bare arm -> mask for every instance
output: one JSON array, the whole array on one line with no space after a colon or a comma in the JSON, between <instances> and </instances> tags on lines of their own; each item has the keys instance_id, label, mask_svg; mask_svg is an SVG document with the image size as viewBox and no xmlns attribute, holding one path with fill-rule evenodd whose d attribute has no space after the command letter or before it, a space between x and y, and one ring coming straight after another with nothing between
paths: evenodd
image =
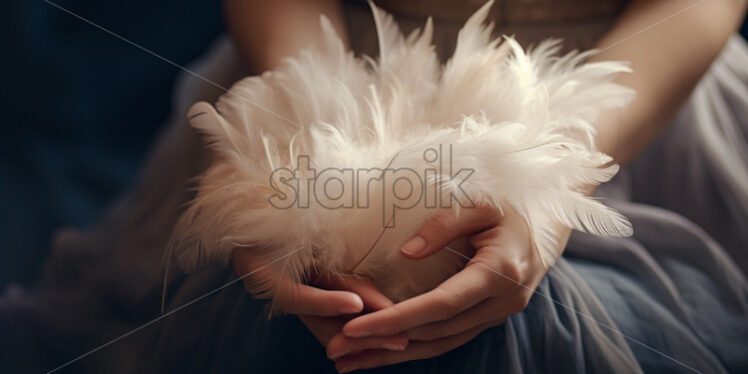
<instances>
[{"instance_id":1,"label":"bare arm","mask_svg":"<svg viewBox=\"0 0 748 374\"><path fill-rule=\"evenodd\" d=\"M728 38L739 26L745 10L745 0L637 0L632 3L609 32L603 37L598 46L603 52L593 58L597 60L623 60L631 62L634 73L622 75L617 81L637 91L637 97L632 104L622 109L607 112L598 123L598 146L605 152L612 155L618 163L625 164L633 158L663 130L682 103L686 100L697 83L724 46Z\"/></svg>"},{"instance_id":2,"label":"bare arm","mask_svg":"<svg viewBox=\"0 0 748 374\"><path fill-rule=\"evenodd\" d=\"M320 14L327 16L335 27L339 34L345 38L343 17L340 3L336 0L223 0L224 13L228 28L241 57L252 73L259 73L274 68L282 58L295 55L300 49L315 45L321 41L321 31L319 21Z\"/></svg>"}]
</instances>

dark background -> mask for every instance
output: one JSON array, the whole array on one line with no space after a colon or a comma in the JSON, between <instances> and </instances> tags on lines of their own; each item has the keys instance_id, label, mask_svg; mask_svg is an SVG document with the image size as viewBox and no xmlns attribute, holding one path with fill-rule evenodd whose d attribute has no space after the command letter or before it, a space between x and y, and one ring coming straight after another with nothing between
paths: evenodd
<instances>
[{"instance_id":1,"label":"dark background","mask_svg":"<svg viewBox=\"0 0 748 374\"><path fill-rule=\"evenodd\" d=\"M171 90L179 69L41 0L6 0L2 2L0 43L3 47L0 69L2 115L0 149L0 292L9 281L28 285L37 277L49 248L53 229L68 225L84 226L95 220L109 201L131 184L149 146L171 112ZM219 0L51 0L59 5L180 65L184 65L197 58L224 29Z\"/></svg>"},{"instance_id":2,"label":"dark background","mask_svg":"<svg viewBox=\"0 0 748 374\"><path fill-rule=\"evenodd\" d=\"M31 285L38 275L49 249L51 236L56 228L69 225L84 226L95 220L114 197L132 184L147 149L171 112L171 89L179 69L41 0L5 0L0 7L0 42L4 49L0 62L0 107L2 115L0 145L0 292L10 282ZM140 0L118 1L94 0L52 0L57 4L180 65L186 65L200 55L224 29L219 0ZM742 30L744 37L748 31L745 23Z\"/></svg>"}]
</instances>

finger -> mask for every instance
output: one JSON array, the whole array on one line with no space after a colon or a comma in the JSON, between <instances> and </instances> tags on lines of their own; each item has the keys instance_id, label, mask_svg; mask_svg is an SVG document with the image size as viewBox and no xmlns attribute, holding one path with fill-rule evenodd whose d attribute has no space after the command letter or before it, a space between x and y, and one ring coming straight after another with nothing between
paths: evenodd
<instances>
[{"instance_id":1,"label":"finger","mask_svg":"<svg viewBox=\"0 0 748 374\"><path fill-rule=\"evenodd\" d=\"M459 334L431 341L421 341L411 342L405 351L368 350L342 357L336 361L336 369L342 373L348 372L359 369L364 369L396 364L402 362L429 358L443 354L464 344L471 340L483 331L491 326L494 322L492 321Z\"/></svg>"},{"instance_id":2,"label":"finger","mask_svg":"<svg viewBox=\"0 0 748 374\"><path fill-rule=\"evenodd\" d=\"M507 316L513 314L502 302L503 298L490 298L448 320L429 323L415 328L408 331L408 339L416 341L428 341L459 334L463 332L492 321L496 321L497 324L503 323L506 317L499 317L497 320L497 316Z\"/></svg>"},{"instance_id":3,"label":"finger","mask_svg":"<svg viewBox=\"0 0 748 374\"><path fill-rule=\"evenodd\" d=\"M254 295L263 298L272 297L271 308L271 314L278 313L315 315L320 316L330 316L360 313L364 305L361 297L352 292L335 290L326 290L298 283L286 274L281 274L273 293L265 295ZM233 252L232 258L236 274L249 274L256 269L256 256L247 248L239 248ZM255 277L242 276L243 283L248 292L254 294L258 290Z\"/></svg>"},{"instance_id":4,"label":"finger","mask_svg":"<svg viewBox=\"0 0 748 374\"><path fill-rule=\"evenodd\" d=\"M343 329L344 334L349 337L358 338L371 335L382 336L392 335L409 330L426 323L448 319L483 300L490 296L490 274L480 266L467 266L467 267L431 291L407 300L385 309L355 318L346 324Z\"/></svg>"},{"instance_id":5,"label":"finger","mask_svg":"<svg viewBox=\"0 0 748 374\"><path fill-rule=\"evenodd\" d=\"M337 274L330 274L319 278L316 284L329 289L346 290L356 293L363 301L364 305L364 310L371 311L380 310L395 305L388 297L384 295L366 279L353 276L345 276Z\"/></svg>"},{"instance_id":6,"label":"finger","mask_svg":"<svg viewBox=\"0 0 748 374\"><path fill-rule=\"evenodd\" d=\"M403 333L391 336L378 336L356 339L350 338L338 333L331 338L326 346L327 350L327 354L330 359L335 360L346 355L369 349L381 349L399 351L404 350L408 344L408 339L407 334Z\"/></svg>"},{"instance_id":7,"label":"finger","mask_svg":"<svg viewBox=\"0 0 748 374\"><path fill-rule=\"evenodd\" d=\"M345 319L337 317L323 317L307 315L298 315L298 317L310 331L319 340L321 344L326 346L332 337L339 333L343 325L346 321Z\"/></svg>"},{"instance_id":8,"label":"finger","mask_svg":"<svg viewBox=\"0 0 748 374\"><path fill-rule=\"evenodd\" d=\"M479 206L471 209L463 209L458 216L453 211L444 211L437 213L428 220L415 236L411 238L402 245L401 252L405 257L412 259L420 259L439 251L456 239L494 225L499 222L499 213L495 208L488 206Z\"/></svg>"},{"instance_id":9,"label":"finger","mask_svg":"<svg viewBox=\"0 0 748 374\"><path fill-rule=\"evenodd\" d=\"M334 316L346 314L355 314L363 311L364 305L363 301L357 294L348 291L326 290L301 284L293 284L275 295L274 303L279 306L283 312L291 314L301 314L319 316Z\"/></svg>"}]
</instances>

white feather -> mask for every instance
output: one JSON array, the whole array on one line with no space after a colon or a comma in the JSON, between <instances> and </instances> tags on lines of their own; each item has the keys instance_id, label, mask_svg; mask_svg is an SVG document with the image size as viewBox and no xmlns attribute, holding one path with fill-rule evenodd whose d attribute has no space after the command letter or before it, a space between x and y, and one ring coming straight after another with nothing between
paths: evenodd
<instances>
[{"instance_id":1,"label":"white feather","mask_svg":"<svg viewBox=\"0 0 748 374\"><path fill-rule=\"evenodd\" d=\"M256 254L258 265L269 264L252 277L255 294L273 298L282 276L301 282L310 269L368 276L387 295L399 301L430 289L465 265L460 257L444 251L421 261L409 261L401 257L398 249L436 210L421 204L395 211L392 221L382 207L396 197L396 182L385 178L372 184L367 206L329 208L329 201L312 200L279 209L268 200L280 190L296 193L282 183L288 180L273 174L275 168L294 170L306 160L319 173L328 168L342 170L411 168L424 181L426 190L457 191L448 170L426 175L425 169L435 167L422 157L426 149L450 149L452 170L470 169L474 172L462 186L474 201L516 208L528 222L536 249L548 267L556 259L559 242L549 227L555 223L601 235L631 235L631 226L624 217L578 191L583 185L607 182L618 170L609 157L594 149L594 122L601 109L626 105L633 97L633 92L612 82L616 74L631 71L621 62L583 63L590 53L571 53L558 57L559 41L546 41L527 53L512 37L491 38L492 26L485 24L491 1L472 16L460 32L454 56L442 67L431 44L432 23L404 38L391 16L372 6L380 42L379 59L357 58L347 51L324 16L321 22L326 42L321 50L305 50L272 72L238 81L216 104L217 111L207 103L195 103L189 114L193 126L201 131L215 155L213 163L201 178L197 196L177 223L169 246L181 268L191 271L205 260L227 261L235 247L249 247ZM360 182L341 178L343 191L359 192ZM287 260L272 262L294 251Z\"/></svg>"}]
</instances>

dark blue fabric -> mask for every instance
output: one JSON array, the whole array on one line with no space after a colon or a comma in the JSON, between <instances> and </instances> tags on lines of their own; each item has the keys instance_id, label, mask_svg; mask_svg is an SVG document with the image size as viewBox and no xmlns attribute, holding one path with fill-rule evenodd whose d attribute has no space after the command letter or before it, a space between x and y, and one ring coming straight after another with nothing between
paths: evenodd
<instances>
[{"instance_id":1,"label":"dark blue fabric","mask_svg":"<svg viewBox=\"0 0 748 374\"><path fill-rule=\"evenodd\" d=\"M746 318L748 285L720 248L687 220L665 211L644 206L618 205L638 230L633 238L605 239L575 232L564 255L549 272L524 311L510 317L506 324L485 331L469 343L438 357L374 369L372 373L570 373L643 372L647 373L744 372L748 369L748 322ZM266 320L264 304L252 299L238 282L212 296L172 315L147 330L140 343L131 341L132 346L146 347L136 355L150 358L142 369L163 372L255 372L270 373L335 372L332 361L328 360L322 347L301 322L292 315ZM235 278L230 269L213 268L192 277L182 287L191 291L181 295L176 307L212 290L212 285L226 283ZM108 365L106 356L95 365Z\"/></svg>"},{"instance_id":2,"label":"dark blue fabric","mask_svg":"<svg viewBox=\"0 0 748 374\"><path fill-rule=\"evenodd\" d=\"M53 229L67 225L83 226L92 222L113 197L132 183L148 147L171 112L172 85L179 69L41 0L12 0L1 2L0 42L4 47L0 67L2 115L0 149L0 289L10 281L28 284L35 280L50 246ZM130 0L126 1L74 0L51 0L61 6L182 66L199 56L223 29L219 0Z\"/></svg>"}]
</instances>

